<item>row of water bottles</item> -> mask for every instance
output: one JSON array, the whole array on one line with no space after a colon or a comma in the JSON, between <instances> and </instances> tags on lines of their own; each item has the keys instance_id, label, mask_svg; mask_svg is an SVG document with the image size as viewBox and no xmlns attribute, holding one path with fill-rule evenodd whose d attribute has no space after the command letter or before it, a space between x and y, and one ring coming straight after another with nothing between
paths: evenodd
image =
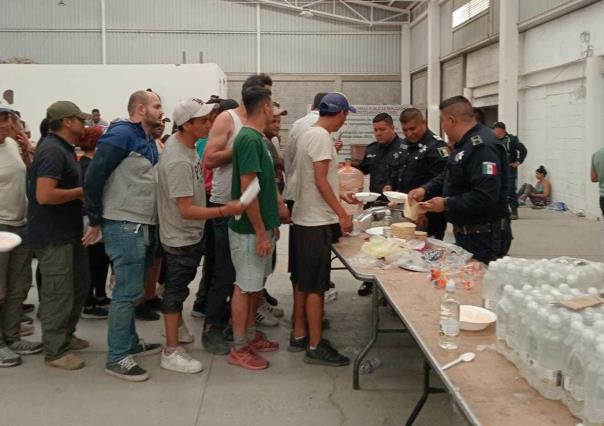
<instances>
[{"instance_id":1,"label":"row of water bottles","mask_svg":"<svg viewBox=\"0 0 604 426\"><path fill-rule=\"evenodd\" d=\"M578 292L600 291L604 291L604 264L566 257L562 257L551 259L528 259L506 257L490 263L483 281L482 294L485 308L495 311L498 302L502 296L503 290L506 285L510 285L514 288L521 288L525 282L538 286L547 285L556 288L569 287L579 294Z\"/></svg>"},{"instance_id":2,"label":"row of water bottles","mask_svg":"<svg viewBox=\"0 0 604 426\"><path fill-rule=\"evenodd\" d=\"M604 426L604 305L586 308L580 311L573 311L559 305L559 302L599 292L595 287L590 287L587 292L562 284L556 288L548 284L536 285L525 283L519 288L506 284L496 308L497 315L496 340L497 350L516 366L526 381L546 398L563 401L572 413L582 419L585 426Z\"/></svg>"}]
</instances>

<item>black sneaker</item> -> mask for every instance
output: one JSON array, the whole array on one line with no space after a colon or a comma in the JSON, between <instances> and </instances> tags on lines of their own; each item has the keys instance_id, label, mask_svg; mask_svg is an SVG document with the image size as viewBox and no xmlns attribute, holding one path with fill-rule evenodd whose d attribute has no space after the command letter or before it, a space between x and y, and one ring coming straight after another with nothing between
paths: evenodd
<instances>
[{"instance_id":1,"label":"black sneaker","mask_svg":"<svg viewBox=\"0 0 604 426\"><path fill-rule=\"evenodd\" d=\"M330 281L329 285L329 289L332 289L336 287L334 282L332 281Z\"/></svg>"},{"instance_id":2,"label":"black sneaker","mask_svg":"<svg viewBox=\"0 0 604 426\"><path fill-rule=\"evenodd\" d=\"M229 353L230 349L227 339L220 328L221 327L215 326L216 325L207 327L202 334L202 345L206 351L215 355L226 355Z\"/></svg>"},{"instance_id":3,"label":"black sneaker","mask_svg":"<svg viewBox=\"0 0 604 426\"><path fill-rule=\"evenodd\" d=\"M105 372L110 375L126 381L137 382L145 381L149 379L149 374L137 364L131 356L127 356L121 360L113 363L106 363Z\"/></svg>"},{"instance_id":4,"label":"black sneaker","mask_svg":"<svg viewBox=\"0 0 604 426\"><path fill-rule=\"evenodd\" d=\"M144 303L135 307L135 317L140 320L147 321L155 321L160 320L160 315L148 307L146 303Z\"/></svg>"},{"instance_id":5,"label":"black sneaker","mask_svg":"<svg viewBox=\"0 0 604 426\"><path fill-rule=\"evenodd\" d=\"M161 352L162 348L162 344L152 343L145 343L143 339L139 339L139 343L135 347L129 351L129 355L134 356L147 356L157 354Z\"/></svg>"},{"instance_id":6,"label":"black sneaker","mask_svg":"<svg viewBox=\"0 0 604 426\"><path fill-rule=\"evenodd\" d=\"M336 350L331 345L327 340L323 339L318 344L316 349L307 348L305 357L304 358L304 362L309 364L331 366L345 366L349 364L350 360L346 356L342 355Z\"/></svg>"},{"instance_id":7,"label":"black sneaker","mask_svg":"<svg viewBox=\"0 0 604 426\"><path fill-rule=\"evenodd\" d=\"M111 301L111 299L107 297L102 297L104 298L98 299L95 302L96 306L103 307L107 307L110 305Z\"/></svg>"},{"instance_id":8,"label":"black sneaker","mask_svg":"<svg viewBox=\"0 0 604 426\"><path fill-rule=\"evenodd\" d=\"M158 311L161 309L162 299L157 296L153 298L145 301L144 304L145 305L149 308L154 311Z\"/></svg>"},{"instance_id":9,"label":"black sneaker","mask_svg":"<svg viewBox=\"0 0 604 426\"><path fill-rule=\"evenodd\" d=\"M228 342L233 342L234 338L233 337L233 330L231 326L229 325L228 325L224 328L223 333L223 335ZM265 336L263 332L259 330L256 332Z\"/></svg>"},{"instance_id":10,"label":"black sneaker","mask_svg":"<svg viewBox=\"0 0 604 426\"><path fill-rule=\"evenodd\" d=\"M363 282L359 288L357 292L359 296L367 296L371 295L373 287L373 283L371 282Z\"/></svg>"},{"instance_id":11,"label":"black sneaker","mask_svg":"<svg viewBox=\"0 0 604 426\"><path fill-rule=\"evenodd\" d=\"M203 307L201 303L194 303L191 313L191 317L192 316L195 318L203 318L205 317L205 313Z\"/></svg>"},{"instance_id":12,"label":"black sneaker","mask_svg":"<svg viewBox=\"0 0 604 426\"><path fill-rule=\"evenodd\" d=\"M305 336L299 339L295 338L293 333L290 333L289 345L287 349L290 352L300 352L306 350L307 346L308 346L308 336Z\"/></svg>"},{"instance_id":13,"label":"black sneaker","mask_svg":"<svg viewBox=\"0 0 604 426\"><path fill-rule=\"evenodd\" d=\"M277 306L278 304L278 300L269 294L267 290L265 288L264 291L264 295L265 299L269 305L273 306Z\"/></svg>"},{"instance_id":14,"label":"black sneaker","mask_svg":"<svg viewBox=\"0 0 604 426\"><path fill-rule=\"evenodd\" d=\"M29 304L23 303L22 306L22 312L25 313L30 313L34 311L35 309L35 305L33 304Z\"/></svg>"},{"instance_id":15,"label":"black sneaker","mask_svg":"<svg viewBox=\"0 0 604 426\"><path fill-rule=\"evenodd\" d=\"M108 310L104 308L94 306L90 306L84 308L81 315L81 318L88 319L107 319L108 317Z\"/></svg>"}]
</instances>

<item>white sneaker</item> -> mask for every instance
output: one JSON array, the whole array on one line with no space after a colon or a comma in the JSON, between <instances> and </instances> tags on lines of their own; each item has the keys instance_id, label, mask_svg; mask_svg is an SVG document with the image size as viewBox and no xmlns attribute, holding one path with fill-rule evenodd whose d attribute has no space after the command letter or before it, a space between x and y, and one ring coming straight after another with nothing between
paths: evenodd
<instances>
[{"instance_id":1,"label":"white sneaker","mask_svg":"<svg viewBox=\"0 0 604 426\"><path fill-rule=\"evenodd\" d=\"M189 330L185 322L184 321L179 325L178 332L178 339L179 343L185 344L194 342L194 336ZM162 329L162 337L165 337L165 329L166 328Z\"/></svg>"},{"instance_id":2,"label":"white sneaker","mask_svg":"<svg viewBox=\"0 0 604 426\"><path fill-rule=\"evenodd\" d=\"M269 303L265 301L262 306L264 308L269 312L275 317L280 318L284 316L284 310L278 307L274 307L269 304Z\"/></svg>"},{"instance_id":3,"label":"white sneaker","mask_svg":"<svg viewBox=\"0 0 604 426\"><path fill-rule=\"evenodd\" d=\"M324 293L324 299L325 303L330 304L328 303L333 303L337 300L338 294L337 290L334 288L330 288L329 290Z\"/></svg>"},{"instance_id":4,"label":"white sneaker","mask_svg":"<svg viewBox=\"0 0 604 426\"><path fill-rule=\"evenodd\" d=\"M169 354L166 353L166 349L163 350L161 356L160 367L169 370L184 373L192 374L201 372L203 370L203 366L201 362L190 357L183 347L178 347L176 350Z\"/></svg>"},{"instance_id":5,"label":"white sneaker","mask_svg":"<svg viewBox=\"0 0 604 426\"><path fill-rule=\"evenodd\" d=\"M256 324L271 327L277 326L279 323L279 321L266 307L263 303L257 311L255 318L256 318Z\"/></svg>"}]
</instances>

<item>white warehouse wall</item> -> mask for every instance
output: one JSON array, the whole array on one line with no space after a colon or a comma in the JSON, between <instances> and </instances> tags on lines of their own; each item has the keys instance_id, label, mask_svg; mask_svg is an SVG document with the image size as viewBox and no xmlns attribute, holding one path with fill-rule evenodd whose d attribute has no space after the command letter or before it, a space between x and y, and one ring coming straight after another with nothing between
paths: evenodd
<instances>
[{"instance_id":1,"label":"white warehouse wall","mask_svg":"<svg viewBox=\"0 0 604 426\"><path fill-rule=\"evenodd\" d=\"M599 90L602 81L588 81L585 76L585 47L590 43L592 47L592 55L596 57L604 55L604 2L599 2L529 30L521 35L519 113L519 135L529 150L529 156L520 173L519 183L525 181L534 182L534 171L541 163L548 169L553 185L553 197L555 201L564 201L571 209L584 210L591 218L599 215L596 185L589 181L590 162L591 154L599 146L604 146L604 136L601 132L595 141L591 136L593 129L586 128L586 117L594 106L586 102L587 90ZM580 34L585 31L590 35L589 43L581 43ZM600 106L604 101L604 91L598 94ZM594 79L603 79L601 74Z\"/></svg>"}]
</instances>

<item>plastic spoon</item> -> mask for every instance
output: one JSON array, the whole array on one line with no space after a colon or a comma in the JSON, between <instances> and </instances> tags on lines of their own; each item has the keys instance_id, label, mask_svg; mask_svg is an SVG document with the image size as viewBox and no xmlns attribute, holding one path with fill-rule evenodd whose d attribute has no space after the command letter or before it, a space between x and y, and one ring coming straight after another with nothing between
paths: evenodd
<instances>
[{"instance_id":1,"label":"plastic spoon","mask_svg":"<svg viewBox=\"0 0 604 426\"><path fill-rule=\"evenodd\" d=\"M443 371L458 364L462 362L469 362L473 361L475 357L475 353L471 352L467 352L469 353L465 353L460 356L455 360L443 366L442 369Z\"/></svg>"}]
</instances>

